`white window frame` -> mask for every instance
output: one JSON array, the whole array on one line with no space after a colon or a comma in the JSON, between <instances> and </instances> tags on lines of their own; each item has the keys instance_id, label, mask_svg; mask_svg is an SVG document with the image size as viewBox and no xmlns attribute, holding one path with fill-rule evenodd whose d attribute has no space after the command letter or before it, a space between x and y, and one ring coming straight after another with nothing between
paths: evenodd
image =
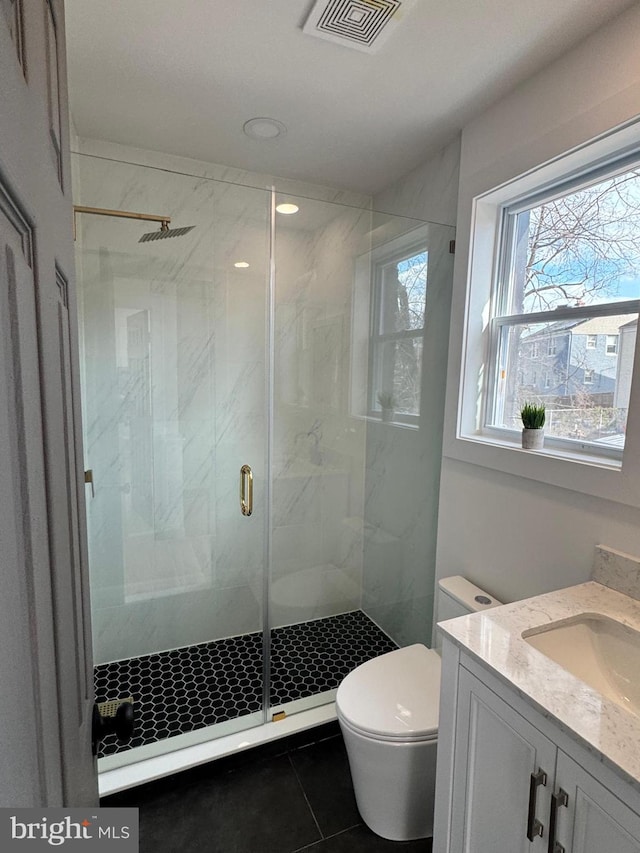
<instances>
[{"instance_id":1,"label":"white window frame","mask_svg":"<svg viewBox=\"0 0 640 853\"><path fill-rule=\"evenodd\" d=\"M617 356L618 352L619 340L619 333L614 335L606 335L605 350L605 355ZM614 343L610 343L611 340Z\"/></svg>"},{"instance_id":2,"label":"white window frame","mask_svg":"<svg viewBox=\"0 0 640 853\"><path fill-rule=\"evenodd\" d=\"M640 119L633 120L569 151L489 189L480 173L470 182L467 194L470 213L459 212L458 246L463 247L456 264L456 288L452 318L452 342L443 451L445 457L634 506L640 508L640 347L636 347L623 460L592 453L590 445L576 441L572 448L551 446L547 441L542 451L524 452L518 436L511 430L506 434L484 428L487 400L486 385L491 353L491 308L495 293L494 285L501 248L498 238L505 208L570 181L574 182L601 167L607 170L614 164L625 172L631 157L640 158ZM636 312L636 300L630 304L616 303L610 313ZM470 229L468 248L461 238L461 226L466 220ZM465 191L461 188L461 200L464 205ZM456 346L460 346L459 369Z\"/></svg>"},{"instance_id":3,"label":"white window frame","mask_svg":"<svg viewBox=\"0 0 640 853\"><path fill-rule=\"evenodd\" d=\"M590 349L594 350L597 349L597 344L598 334L588 334L586 342L586 349Z\"/></svg>"},{"instance_id":4,"label":"white window frame","mask_svg":"<svg viewBox=\"0 0 640 853\"><path fill-rule=\"evenodd\" d=\"M420 254L427 255L427 280L428 276L429 253L426 239L407 243L403 247L379 256L374 262L372 272L372 283L370 348L368 403L368 417L380 419L382 412L381 407L377 399L379 380L377 373L378 354L384 350L385 344L408 340L424 340L424 330L426 322L427 298L426 290L428 282L425 286L425 309L422 326L418 328L393 332L381 332L382 316L382 303L384 283L384 273L386 268ZM415 413L393 412L393 422L417 426L420 414L419 410ZM423 368L421 359L420 376Z\"/></svg>"},{"instance_id":5,"label":"white window frame","mask_svg":"<svg viewBox=\"0 0 640 853\"><path fill-rule=\"evenodd\" d=\"M424 324L420 330L411 330L409 336L419 335L424 340L429 294L429 259L432 254L432 242L436 241L435 256L439 257L438 234L434 237L428 223L420 223L410 230L390 239L358 257L355 266L355 278L353 290L351 338L350 410L351 416L381 422L382 410L375 402L378 389L374 387L375 381L373 368L374 350L373 334L376 327L376 315L379 311L379 290L382 278L379 271L395 259L401 259L423 252L427 253L427 291ZM420 415L394 412L392 425L400 428L419 429ZM454 231L445 226L436 226L446 228L448 240ZM424 370L424 346L420 371ZM421 393L420 408L424 404Z\"/></svg>"}]
</instances>

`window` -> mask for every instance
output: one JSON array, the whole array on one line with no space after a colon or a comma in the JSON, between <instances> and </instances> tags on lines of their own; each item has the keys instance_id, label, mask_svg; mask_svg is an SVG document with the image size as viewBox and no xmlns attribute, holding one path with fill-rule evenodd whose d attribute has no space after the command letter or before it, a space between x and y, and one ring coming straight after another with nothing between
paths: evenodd
<instances>
[{"instance_id":1,"label":"window","mask_svg":"<svg viewBox=\"0 0 640 853\"><path fill-rule=\"evenodd\" d=\"M428 254L423 244L414 246L380 260L374 267L374 293L372 319L369 406L370 413L378 417L386 409L393 409L395 420L410 421L419 415L423 338L425 318Z\"/></svg>"},{"instance_id":2,"label":"window","mask_svg":"<svg viewBox=\"0 0 640 853\"><path fill-rule=\"evenodd\" d=\"M466 177L460 184L461 222L469 216L469 232L459 228L448 385L442 451L446 458L616 502L640 509L640 454L628 452L640 430L640 374L633 372L640 304L640 266L637 247L640 236L640 219L636 204L640 166L640 117L561 154L564 130L554 136L555 156L544 163L534 160L528 150ZM600 230L579 229L572 244L577 262L564 265L566 276L557 275L567 254L547 257L534 271L551 274L550 289L525 292L530 225L540 208L584 190L589 191L624 175L629 178L619 186L622 217L607 216ZM544 403L548 411L544 449L533 454L521 452L521 424L517 411L518 395ZM538 374L549 370L551 388L527 389L530 373L529 342L541 341ZM618 354L606 356L605 336L618 334ZM591 208L601 213L615 206L614 196L610 193ZM556 356L546 356L545 335L557 337ZM584 385L584 368L595 370L593 384ZM598 335L597 349L586 349L587 335ZM572 287L580 270L586 273L582 287ZM541 223L553 223L549 207ZM575 407L565 405L567 395L575 401ZM515 165L528 169L516 176ZM548 251L561 248L551 241Z\"/></svg>"},{"instance_id":3,"label":"window","mask_svg":"<svg viewBox=\"0 0 640 853\"><path fill-rule=\"evenodd\" d=\"M519 413L524 402L543 403L547 409L546 432L548 446L557 450L620 458L624 445L633 359L633 347L618 348L620 331L637 321L640 303L640 164L634 163L607 175L603 170L502 206L500 251L489 327L491 358L485 386L484 434L508 437L521 429ZM545 370L541 387L528 363L537 349L547 354L542 357ZM597 349L598 335L605 335L607 360Z\"/></svg>"}]
</instances>

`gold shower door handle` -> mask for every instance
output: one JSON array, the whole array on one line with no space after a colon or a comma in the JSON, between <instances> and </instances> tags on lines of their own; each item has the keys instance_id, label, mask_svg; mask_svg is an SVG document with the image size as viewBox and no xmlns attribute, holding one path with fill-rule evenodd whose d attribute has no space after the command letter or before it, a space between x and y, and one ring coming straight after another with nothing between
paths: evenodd
<instances>
[{"instance_id":1,"label":"gold shower door handle","mask_svg":"<svg viewBox=\"0 0 640 853\"><path fill-rule=\"evenodd\" d=\"M245 463L240 470L240 505L241 511L244 516L251 516L253 509L253 475L251 467Z\"/></svg>"}]
</instances>

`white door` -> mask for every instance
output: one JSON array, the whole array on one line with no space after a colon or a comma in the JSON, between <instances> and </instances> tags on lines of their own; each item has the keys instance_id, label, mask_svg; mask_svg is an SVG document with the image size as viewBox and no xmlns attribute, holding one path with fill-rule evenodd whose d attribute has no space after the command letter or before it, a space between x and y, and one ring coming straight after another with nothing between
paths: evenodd
<instances>
[{"instance_id":1,"label":"white door","mask_svg":"<svg viewBox=\"0 0 640 853\"><path fill-rule=\"evenodd\" d=\"M640 816L565 754L559 750L556 777L557 817L554 832L555 852L564 853L640 853Z\"/></svg>"},{"instance_id":2,"label":"white door","mask_svg":"<svg viewBox=\"0 0 640 853\"><path fill-rule=\"evenodd\" d=\"M0 806L83 806L97 803L96 769L91 750L92 671L78 394L77 352L63 7L62 0L0 0L0 553L2 585L0 605Z\"/></svg>"},{"instance_id":3,"label":"white door","mask_svg":"<svg viewBox=\"0 0 640 853\"><path fill-rule=\"evenodd\" d=\"M555 745L471 674L461 668L459 678L458 709L455 738L454 775L450 853L547 853L547 826L556 755Z\"/></svg>"}]
</instances>

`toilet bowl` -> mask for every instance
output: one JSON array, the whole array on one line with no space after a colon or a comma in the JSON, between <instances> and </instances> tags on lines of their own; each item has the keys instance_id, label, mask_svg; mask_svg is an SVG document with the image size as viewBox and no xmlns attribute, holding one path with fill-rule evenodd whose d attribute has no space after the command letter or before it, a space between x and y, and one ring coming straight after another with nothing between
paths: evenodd
<instances>
[{"instance_id":1,"label":"toilet bowl","mask_svg":"<svg viewBox=\"0 0 640 853\"><path fill-rule=\"evenodd\" d=\"M435 785L441 661L439 653L421 644L415 644L382 655L366 662L355 669L341 682L336 695L337 716L346 746L358 809L364 821L371 830L382 837L394 842L432 836ZM460 576L439 581L437 617L441 620L498 606L499 602Z\"/></svg>"}]
</instances>

